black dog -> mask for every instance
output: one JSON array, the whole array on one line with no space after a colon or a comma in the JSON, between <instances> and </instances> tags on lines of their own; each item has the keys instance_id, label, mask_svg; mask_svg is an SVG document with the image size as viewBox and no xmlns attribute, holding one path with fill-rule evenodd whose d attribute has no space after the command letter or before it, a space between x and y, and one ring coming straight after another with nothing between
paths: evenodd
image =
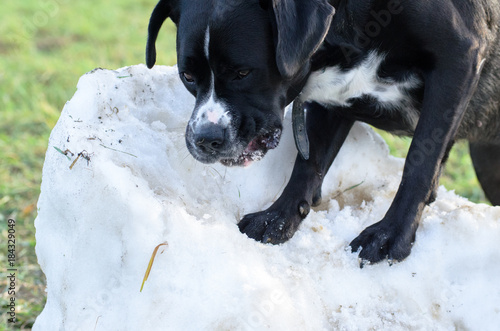
<instances>
[{"instance_id":1,"label":"black dog","mask_svg":"<svg viewBox=\"0 0 500 331\"><path fill-rule=\"evenodd\" d=\"M436 1L400 0L160 0L151 16L146 58L148 67L152 68L156 59L155 41L163 21L169 16L178 27L177 40L178 66L181 80L196 99L195 109L187 127L186 140L189 151L198 160L205 163L221 162L226 165L244 165L261 158L268 150L276 147L280 138L284 108L296 98L294 122L299 152L290 181L277 201L266 211L244 216L239 225L240 230L250 237L265 243L280 244L291 238L311 208L320 202L322 181L355 121L362 121L392 133L413 136L401 183L393 202L383 220L365 229L350 245L364 262L377 262L386 258L397 261L409 256L423 208L434 200L441 170L455 139L468 139L476 173L487 196L493 204L500 204L500 43L499 37L500 5L499 0L440 0ZM304 124L303 107L307 110L307 118Z\"/></svg>"}]
</instances>

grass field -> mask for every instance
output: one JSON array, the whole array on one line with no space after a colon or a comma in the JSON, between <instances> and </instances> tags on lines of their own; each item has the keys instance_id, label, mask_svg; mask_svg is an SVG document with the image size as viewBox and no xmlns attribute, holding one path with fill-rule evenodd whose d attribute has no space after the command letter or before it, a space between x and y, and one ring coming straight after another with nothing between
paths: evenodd
<instances>
[{"instance_id":1,"label":"grass field","mask_svg":"<svg viewBox=\"0 0 500 331\"><path fill-rule=\"evenodd\" d=\"M7 253L8 219L16 219L16 256L15 265L17 269L16 304L18 323L8 324L5 313L0 321L0 329L30 329L36 317L42 310L45 300L45 278L38 266L35 251L35 231L33 223L37 210L36 206L41 180L42 167L49 135L65 103L74 94L79 77L85 73L97 67L112 69L144 62L144 48L149 15L155 4L155 0L113 0L103 1L91 0L76 2L64 0L28 0L18 1L8 0L3 2L0 14L0 265L2 271L7 269ZM484 201L472 168L466 145L461 143L453 151L441 183L474 201ZM159 54L158 63L170 65L175 63L175 30L170 21L162 30L158 44ZM404 156L410 140L384 135L394 155ZM6 290L8 286L6 278L2 277L0 281L1 292L0 303L2 312L6 311L10 298Z\"/></svg>"}]
</instances>

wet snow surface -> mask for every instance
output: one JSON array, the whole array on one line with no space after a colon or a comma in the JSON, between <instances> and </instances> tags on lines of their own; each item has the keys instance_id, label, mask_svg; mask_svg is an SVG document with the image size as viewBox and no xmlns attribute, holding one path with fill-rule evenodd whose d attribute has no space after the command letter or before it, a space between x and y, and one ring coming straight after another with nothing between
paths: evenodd
<instances>
[{"instance_id":1,"label":"wet snow surface","mask_svg":"<svg viewBox=\"0 0 500 331\"><path fill-rule=\"evenodd\" d=\"M391 267L386 262L359 269L357 256L345 248L365 227L380 220L389 206L399 184L403 161L389 156L385 143L368 126L356 125L325 180L322 206L314 209L291 240L279 247L255 242L239 232L236 224L245 214L267 208L278 196L289 178L296 153L288 114L280 145L262 160L244 168L226 168L221 165L203 165L192 158L185 147L184 132L194 101L181 84L175 67L156 66L152 71L139 65L116 70L96 70L81 77L76 94L66 105L49 141L36 220L37 256L47 278L47 304L35 324L35 330L359 330L375 329L396 330L496 330L500 324L500 208L474 204L441 188L436 202L425 210L411 257ZM168 245L160 248L143 291L139 291L153 249L165 241Z\"/></svg>"}]
</instances>

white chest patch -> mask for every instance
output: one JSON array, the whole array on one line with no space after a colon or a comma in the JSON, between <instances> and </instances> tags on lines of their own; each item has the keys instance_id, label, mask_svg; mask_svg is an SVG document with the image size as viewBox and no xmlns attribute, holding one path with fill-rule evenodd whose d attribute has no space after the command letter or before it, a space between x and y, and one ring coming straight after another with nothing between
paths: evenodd
<instances>
[{"instance_id":1,"label":"white chest patch","mask_svg":"<svg viewBox=\"0 0 500 331\"><path fill-rule=\"evenodd\" d=\"M363 96L370 96L376 99L381 106L393 109L398 107L403 104L408 104L408 95L406 92L410 89L417 88L422 83L416 78L411 78L403 82L393 82L389 80L382 80L377 74L380 65L385 58L373 52L362 62L356 67L348 71L341 70L339 67L329 67L322 71L313 72L307 82L303 89L301 97L302 101L313 101L327 105L335 105L345 107L350 107L352 99L359 98Z\"/></svg>"}]
</instances>

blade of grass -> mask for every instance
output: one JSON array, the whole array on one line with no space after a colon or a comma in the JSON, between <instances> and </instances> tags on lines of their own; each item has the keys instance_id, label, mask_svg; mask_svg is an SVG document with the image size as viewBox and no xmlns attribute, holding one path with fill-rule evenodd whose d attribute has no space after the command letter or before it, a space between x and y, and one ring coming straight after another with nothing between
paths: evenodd
<instances>
[{"instance_id":1,"label":"blade of grass","mask_svg":"<svg viewBox=\"0 0 500 331\"><path fill-rule=\"evenodd\" d=\"M338 197L344 193L350 190L354 189L358 187L364 183L364 179L363 181L348 188L340 192L334 196L333 195L333 199L337 198Z\"/></svg>"},{"instance_id":2,"label":"blade of grass","mask_svg":"<svg viewBox=\"0 0 500 331\"><path fill-rule=\"evenodd\" d=\"M99 145L101 146L108 149L118 152L126 154L134 157L136 158L138 157L130 153L122 151L106 146L102 144Z\"/></svg>"},{"instance_id":3,"label":"blade of grass","mask_svg":"<svg viewBox=\"0 0 500 331\"><path fill-rule=\"evenodd\" d=\"M165 242L156 246L153 252L148 265L143 281L141 287L140 292L142 292L144 285L148 278L154 261L156 255L159 248L159 247L164 246L168 246L168 243Z\"/></svg>"},{"instance_id":4,"label":"blade of grass","mask_svg":"<svg viewBox=\"0 0 500 331\"><path fill-rule=\"evenodd\" d=\"M71 159L67 154L67 152L64 152L59 148L55 146L53 146L56 151L57 151L68 158L69 161L71 161Z\"/></svg>"}]
</instances>

